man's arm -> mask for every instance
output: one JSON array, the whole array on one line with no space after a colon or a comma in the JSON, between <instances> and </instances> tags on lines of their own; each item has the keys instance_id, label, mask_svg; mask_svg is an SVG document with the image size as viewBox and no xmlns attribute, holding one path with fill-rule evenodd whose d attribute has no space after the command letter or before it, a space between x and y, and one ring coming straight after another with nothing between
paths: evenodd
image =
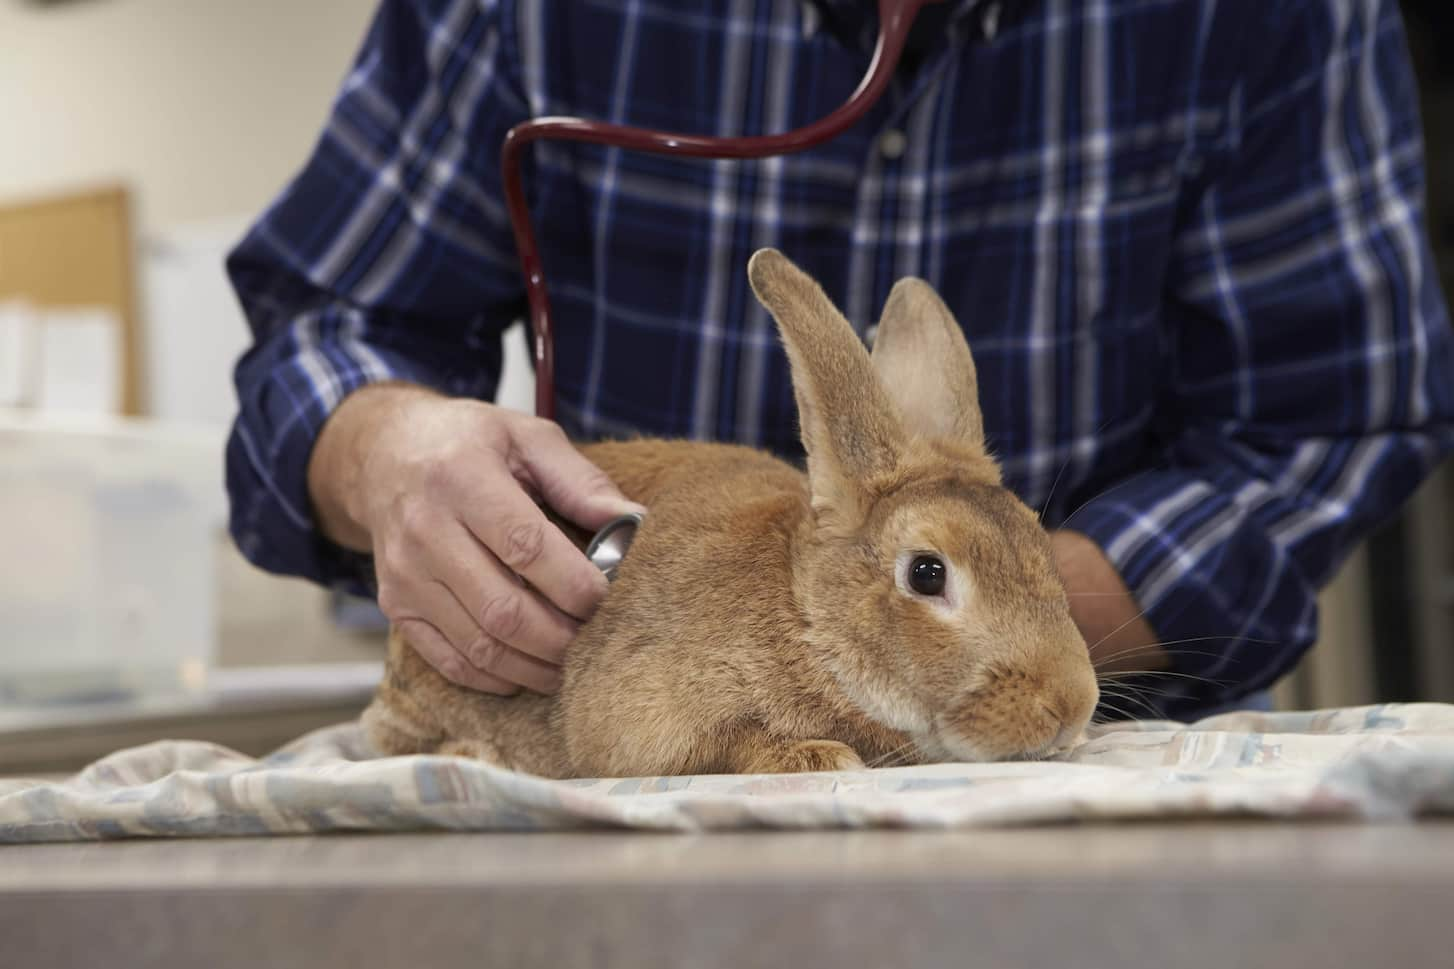
<instances>
[{"instance_id":1,"label":"man's arm","mask_svg":"<svg viewBox=\"0 0 1454 969\"><path fill-rule=\"evenodd\" d=\"M485 691L553 690L567 643L607 590L604 578L545 516L534 496L587 529L634 507L549 424L481 402L495 391L502 325L520 315L523 294L496 161L505 132L528 113L512 52L512 24L498 0L384 0L313 155L302 171L230 256L228 267L256 340L235 371L240 409L227 450L233 534L245 556L264 568L361 590L376 583L381 608L421 655L453 681Z\"/></svg>"},{"instance_id":2,"label":"man's arm","mask_svg":"<svg viewBox=\"0 0 1454 969\"><path fill-rule=\"evenodd\" d=\"M1060 525L1087 535L1124 579L1179 676L1167 685L1173 712L1245 695L1275 682L1316 638L1316 591L1361 537L1395 510L1454 443L1454 372L1449 323L1424 236L1418 101L1393 0L1306 0L1292 4L1248 5L1246 71L1232 98L1224 148L1205 160L1171 259L1165 315L1172 342L1170 372L1157 416L1161 434L1152 467L1095 498Z\"/></svg>"},{"instance_id":3,"label":"man's arm","mask_svg":"<svg viewBox=\"0 0 1454 969\"><path fill-rule=\"evenodd\" d=\"M1156 636L1141 607L1114 566L1095 542L1083 534L1069 529L1052 531L1050 538L1056 566L1067 588L1072 617L1088 646L1093 664L1099 673L1160 672L1168 667L1169 659L1165 651L1159 648Z\"/></svg>"},{"instance_id":4,"label":"man's arm","mask_svg":"<svg viewBox=\"0 0 1454 969\"><path fill-rule=\"evenodd\" d=\"M510 229L500 199L494 149L524 112L523 100L500 48L497 4L384 0L308 162L230 255L227 267L255 339L235 371L239 410L229 445L228 472L233 532L244 554L264 568L328 583L358 584L367 577L367 563L320 537L312 512L306 480L307 461L324 422L349 394L367 384L393 380L425 385L454 396L491 397L500 367L499 333L516 314L521 297Z\"/></svg>"}]
</instances>

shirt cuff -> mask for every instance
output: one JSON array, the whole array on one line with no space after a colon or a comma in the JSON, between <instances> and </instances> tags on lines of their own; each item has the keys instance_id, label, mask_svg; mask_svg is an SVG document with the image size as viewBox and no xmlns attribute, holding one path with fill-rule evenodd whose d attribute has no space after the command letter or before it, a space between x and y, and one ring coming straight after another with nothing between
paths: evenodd
<instances>
[{"instance_id":1,"label":"shirt cuff","mask_svg":"<svg viewBox=\"0 0 1454 969\"><path fill-rule=\"evenodd\" d=\"M318 527L310 499L307 476L312 451L324 423L349 394L372 383L402 381L428 386L445 393L462 394L480 390L479 374L472 379L453 376L418 359L374 342L367 345L326 335L341 330L315 320L298 320L289 338L261 346L239 367L240 411L227 446L227 483L231 501L230 531L244 557L267 571L297 576L356 595L375 595L373 557L346 549L325 537Z\"/></svg>"},{"instance_id":2,"label":"shirt cuff","mask_svg":"<svg viewBox=\"0 0 1454 969\"><path fill-rule=\"evenodd\" d=\"M1153 674L1132 678L1127 689L1146 689L1143 700L1168 718L1186 717L1213 705L1235 701L1270 686L1290 669L1315 637L1315 593L1294 562L1251 521L1247 511L1203 478L1185 471L1159 470L1138 474L1096 497L1072 514L1062 527L1081 532L1099 545L1136 599L1169 658L1171 675Z\"/></svg>"}]
</instances>

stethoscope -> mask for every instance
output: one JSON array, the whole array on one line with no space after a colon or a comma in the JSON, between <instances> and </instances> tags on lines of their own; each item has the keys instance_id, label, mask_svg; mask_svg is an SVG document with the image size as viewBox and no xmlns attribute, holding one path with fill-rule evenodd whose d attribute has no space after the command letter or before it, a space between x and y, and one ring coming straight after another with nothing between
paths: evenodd
<instances>
[{"instance_id":1,"label":"stethoscope","mask_svg":"<svg viewBox=\"0 0 1454 969\"><path fill-rule=\"evenodd\" d=\"M507 133L501 152L501 169L508 210L527 291L536 375L536 415L554 421L555 413L553 331L543 268L522 185L521 154L526 144L547 139L585 142L673 156L720 159L747 159L789 154L811 148L841 134L859 120L880 99L894 75L913 21L923 6L946 0L879 0L879 33L867 73L847 101L833 112L810 125L779 134L731 138L672 133L570 117L540 117L518 124ZM642 518L628 514L609 523L597 533L587 549L587 555L612 580Z\"/></svg>"}]
</instances>

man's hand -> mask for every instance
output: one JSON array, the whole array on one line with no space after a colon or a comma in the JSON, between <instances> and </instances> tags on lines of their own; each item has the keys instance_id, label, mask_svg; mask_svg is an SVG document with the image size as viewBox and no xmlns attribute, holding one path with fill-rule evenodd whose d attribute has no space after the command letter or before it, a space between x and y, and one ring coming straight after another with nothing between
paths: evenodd
<instances>
[{"instance_id":1,"label":"man's hand","mask_svg":"<svg viewBox=\"0 0 1454 969\"><path fill-rule=\"evenodd\" d=\"M364 388L348 396L324 425L308 467L309 489L322 532L342 546L374 553L381 610L428 662L454 683L507 696L523 687L546 694L559 688L564 654L580 623L590 616L607 591L607 580L542 512L537 497L566 519L592 531L619 514L643 509L625 499L603 472L584 458L555 424L476 401L448 398L412 385L382 384Z\"/></svg>"},{"instance_id":2,"label":"man's hand","mask_svg":"<svg viewBox=\"0 0 1454 969\"><path fill-rule=\"evenodd\" d=\"M1135 599L1114 567L1097 544L1082 533L1069 530L1051 532L1052 548L1057 568L1067 585L1072 618L1088 644L1093 665L1099 673L1166 670L1169 665L1169 659Z\"/></svg>"}]
</instances>

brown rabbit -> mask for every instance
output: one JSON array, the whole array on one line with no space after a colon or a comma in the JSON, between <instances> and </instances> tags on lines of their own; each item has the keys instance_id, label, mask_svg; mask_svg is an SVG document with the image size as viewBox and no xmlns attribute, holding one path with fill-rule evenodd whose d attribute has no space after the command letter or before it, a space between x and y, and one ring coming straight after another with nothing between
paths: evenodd
<instances>
[{"instance_id":1,"label":"brown rabbit","mask_svg":"<svg viewBox=\"0 0 1454 969\"><path fill-rule=\"evenodd\" d=\"M1033 513L1002 486L998 467L985 450L974 364L962 331L938 296L920 279L899 281L885 306L872 357L818 285L775 250L762 250L749 261L750 284L779 326L790 360L807 458L807 474L762 452L734 446L643 439L586 446L582 451L648 512L607 598L573 643L559 696L493 697L456 686L442 678L395 633L386 678L364 718L369 738L380 752L461 754L549 777L842 770L892 757L896 763L1029 757L1073 743L1091 716L1099 694L1085 644L1073 623L1046 536Z\"/></svg>"}]
</instances>

